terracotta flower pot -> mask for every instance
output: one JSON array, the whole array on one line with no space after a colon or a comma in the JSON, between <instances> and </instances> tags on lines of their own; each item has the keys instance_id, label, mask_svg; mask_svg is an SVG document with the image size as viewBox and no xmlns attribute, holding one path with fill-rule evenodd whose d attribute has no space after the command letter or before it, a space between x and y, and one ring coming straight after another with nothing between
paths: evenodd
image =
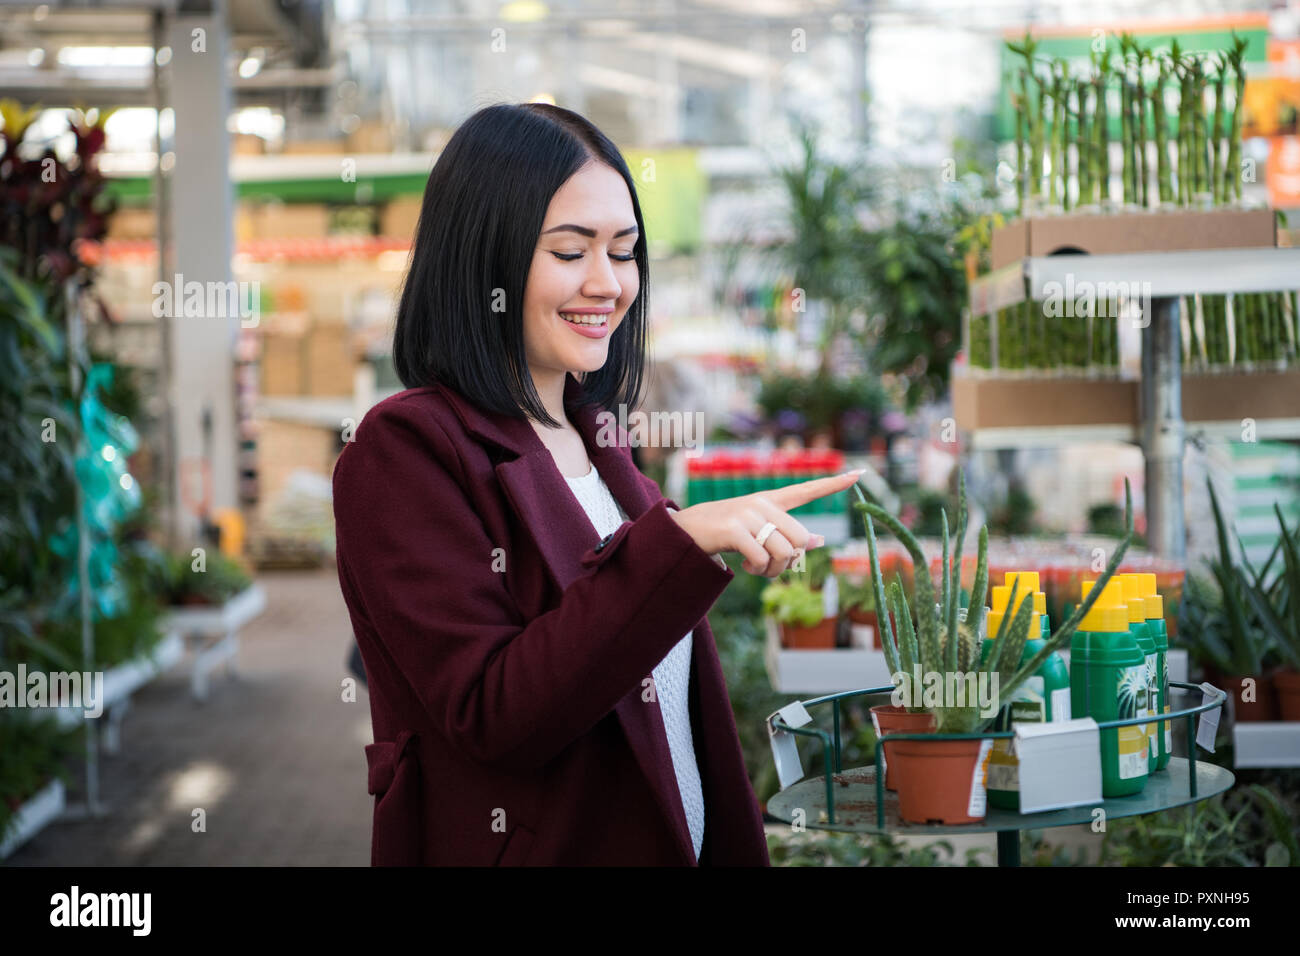
<instances>
[{"instance_id":1,"label":"terracotta flower pot","mask_svg":"<svg viewBox=\"0 0 1300 956\"><path fill-rule=\"evenodd\" d=\"M847 616L850 622L855 625L868 626L872 628L872 644L875 649L882 650L881 634L876 611L864 611L855 606L848 611Z\"/></svg>"},{"instance_id":2,"label":"terracotta flower pot","mask_svg":"<svg viewBox=\"0 0 1300 956\"><path fill-rule=\"evenodd\" d=\"M1258 675L1224 675L1210 669L1206 675L1210 683L1226 691L1233 708L1234 718L1237 722L1277 721L1277 702L1273 686L1273 673L1266 673ZM1243 681L1247 679L1253 679L1255 683L1255 700L1250 702L1241 700L1243 690Z\"/></svg>"},{"instance_id":3,"label":"terracotta flower pot","mask_svg":"<svg viewBox=\"0 0 1300 956\"><path fill-rule=\"evenodd\" d=\"M934 715L929 713L910 713L905 708L893 705L877 705L869 708L878 736L893 733L928 733L934 731ZM896 744L887 742L884 747L884 759L886 763L886 789L893 791L898 789L898 778L893 752Z\"/></svg>"},{"instance_id":4,"label":"terracotta flower pot","mask_svg":"<svg viewBox=\"0 0 1300 956\"><path fill-rule=\"evenodd\" d=\"M785 624L781 624L782 646L788 649L831 649L835 647L838 617L829 617L810 627Z\"/></svg>"},{"instance_id":5,"label":"terracotta flower pot","mask_svg":"<svg viewBox=\"0 0 1300 956\"><path fill-rule=\"evenodd\" d=\"M1300 721L1300 671L1287 669L1277 672L1273 679L1273 687L1278 706L1279 718L1284 721Z\"/></svg>"},{"instance_id":6,"label":"terracotta flower pot","mask_svg":"<svg viewBox=\"0 0 1300 956\"><path fill-rule=\"evenodd\" d=\"M895 759L899 772L899 807L901 817L907 822L957 824L977 822L985 817L982 808L977 816L970 813L971 797L977 773L983 774L983 768L977 767L981 749L981 739L965 740L902 740L894 743Z\"/></svg>"}]
</instances>

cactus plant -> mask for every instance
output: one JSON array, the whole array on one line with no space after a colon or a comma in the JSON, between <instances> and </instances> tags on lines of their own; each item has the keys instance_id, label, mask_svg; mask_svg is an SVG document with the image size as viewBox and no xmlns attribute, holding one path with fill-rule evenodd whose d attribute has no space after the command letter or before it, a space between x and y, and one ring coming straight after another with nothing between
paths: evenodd
<instances>
[{"instance_id":1,"label":"cactus plant","mask_svg":"<svg viewBox=\"0 0 1300 956\"><path fill-rule=\"evenodd\" d=\"M962 621L958 612L960 589L961 548L968 517L964 473L959 480L958 521L953 561L948 561L950 548L945 511L942 580L938 593L917 540L894 515L866 500L858 486L854 486L859 500L854 506L864 517L877 607L889 607L897 624L897 633L886 614L878 616L884 653L897 687L918 664L922 673L975 674L977 681L997 675L999 699L1011 701L1017 689L1057 650L1065 646L1118 567L1133 536L1132 492L1126 479L1125 533L1099 580L1071 615L1050 637L1039 652L1023 666L1019 663L1029 632L1033 608L1029 593L1018 594L1019 578L1013 585L1009 607L1017 610L1004 616L987 654L981 654L974 616ZM888 603L879 564L873 517L890 530L911 555L916 569L914 587L916 606L915 627L908 603L897 580L889 586ZM980 733L987 729L997 715L983 716L978 706L920 706L913 700L907 710L914 712L928 711L934 715L936 730L941 733ZM988 582L987 527L980 529L976 573L968 604L971 609L982 609Z\"/></svg>"}]
</instances>

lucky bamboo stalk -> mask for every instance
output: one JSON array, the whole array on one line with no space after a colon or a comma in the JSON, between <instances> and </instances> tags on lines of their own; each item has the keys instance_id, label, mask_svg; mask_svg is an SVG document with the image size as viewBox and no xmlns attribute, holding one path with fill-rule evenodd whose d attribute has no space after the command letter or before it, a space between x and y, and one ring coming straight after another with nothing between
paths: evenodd
<instances>
[{"instance_id":1,"label":"lucky bamboo stalk","mask_svg":"<svg viewBox=\"0 0 1300 956\"><path fill-rule=\"evenodd\" d=\"M1156 156L1159 202L1168 203L1173 201L1170 164L1168 153L1168 138L1167 119L1165 114L1164 93L1169 77L1167 61L1163 56L1160 60L1160 68L1156 85L1151 93L1156 145Z\"/></svg>"},{"instance_id":2,"label":"lucky bamboo stalk","mask_svg":"<svg viewBox=\"0 0 1300 956\"><path fill-rule=\"evenodd\" d=\"M1134 100L1137 116L1135 132L1135 144L1137 152L1137 173L1140 183L1138 200L1144 207L1149 205L1146 104L1147 100L1145 90L1144 69L1149 57L1149 51L1139 48L1135 42L1134 47L1137 58L1137 70L1136 89Z\"/></svg>"},{"instance_id":3,"label":"lucky bamboo stalk","mask_svg":"<svg viewBox=\"0 0 1300 956\"><path fill-rule=\"evenodd\" d=\"M1128 55L1131 39L1127 34L1122 34L1120 39L1121 53L1121 67L1119 74L1121 97L1121 110L1123 201L1126 205L1134 202L1135 183L1133 121L1131 102L1131 86L1128 73Z\"/></svg>"},{"instance_id":4,"label":"lucky bamboo stalk","mask_svg":"<svg viewBox=\"0 0 1300 956\"><path fill-rule=\"evenodd\" d=\"M1091 132L1088 122L1088 92L1091 84L1081 78L1075 85L1077 125L1076 134L1076 162L1078 181L1078 205L1086 205L1092 202L1093 193L1092 182L1092 158L1090 154Z\"/></svg>"},{"instance_id":5,"label":"lucky bamboo stalk","mask_svg":"<svg viewBox=\"0 0 1300 956\"><path fill-rule=\"evenodd\" d=\"M1220 56L1215 58L1216 70L1213 86L1215 104L1209 137L1211 193L1213 202L1217 205L1223 201L1223 171L1227 159L1226 148L1221 148L1224 114L1224 88L1227 70L1227 59Z\"/></svg>"},{"instance_id":6,"label":"lucky bamboo stalk","mask_svg":"<svg viewBox=\"0 0 1300 956\"><path fill-rule=\"evenodd\" d=\"M1206 76L1201 58L1196 58L1192 64L1192 89L1193 99L1191 115L1194 150L1193 182L1194 186L1194 199L1207 191L1208 184L1205 95Z\"/></svg>"},{"instance_id":7,"label":"lucky bamboo stalk","mask_svg":"<svg viewBox=\"0 0 1300 956\"><path fill-rule=\"evenodd\" d=\"M1094 79L1095 114L1096 118L1094 123L1096 144L1094 152L1095 162L1094 180L1099 204L1110 199L1110 190L1109 126L1107 94L1110 52L1107 48L1099 57L1094 57L1096 72Z\"/></svg>"},{"instance_id":8,"label":"lucky bamboo stalk","mask_svg":"<svg viewBox=\"0 0 1300 956\"><path fill-rule=\"evenodd\" d=\"M1231 199L1240 200L1242 189L1240 170L1241 137L1245 76L1243 62L1247 41L1237 37L1234 30L1233 35L1233 48L1226 54L1234 72L1234 92L1235 96L1228 142L1228 160L1224 170L1224 201Z\"/></svg>"},{"instance_id":9,"label":"lucky bamboo stalk","mask_svg":"<svg viewBox=\"0 0 1300 956\"><path fill-rule=\"evenodd\" d=\"M1062 64L1058 60L1054 65L1052 80L1053 124L1050 142L1051 156L1051 176L1049 200L1054 207L1058 202L1058 187L1062 166L1062 159L1058 154L1064 141L1061 131L1065 125L1064 77Z\"/></svg>"}]
</instances>

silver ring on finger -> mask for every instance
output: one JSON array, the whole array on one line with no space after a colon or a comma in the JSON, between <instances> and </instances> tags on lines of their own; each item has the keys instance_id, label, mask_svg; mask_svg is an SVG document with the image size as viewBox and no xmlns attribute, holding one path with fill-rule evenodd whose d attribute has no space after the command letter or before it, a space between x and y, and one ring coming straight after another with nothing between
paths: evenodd
<instances>
[{"instance_id":1,"label":"silver ring on finger","mask_svg":"<svg viewBox=\"0 0 1300 956\"><path fill-rule=\"evenodd\" d=\"M755 539L758 546L762 547L768 538L776 529L776 525L771 522L767 522L762 527L757 534Z\"/></svg>"}]
</instances>

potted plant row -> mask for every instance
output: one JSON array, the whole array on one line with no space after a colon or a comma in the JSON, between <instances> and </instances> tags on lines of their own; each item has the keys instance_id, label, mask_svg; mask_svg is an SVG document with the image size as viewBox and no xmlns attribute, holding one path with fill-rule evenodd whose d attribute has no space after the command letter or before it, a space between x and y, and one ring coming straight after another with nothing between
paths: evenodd
<instances>
[{"instance_id":1,"label":"potted plant row","mask_svg":"<svg viewBox=\"0 0 1300 956\"><path fill-rule=\"evenodd\" d=\"M858 508L864 515L877 607L887 607L891 614L879 616L885 654L895 687L902 691L918 668L921 674L973 673L979 681L997 676L1000 700L1012 700L1018 688L1057 650L1067 645L1079 624L1118 567L1133 535L1131 492L1126 483L1126 531L1094 589L1026 664L1019 663L1031 625L1032 601L1019 599L1017 578L1009 606L1019 610L1004 617L996 633L983 639L991 643L985 654L977 620L968 621L961 612L959 571L968 515L963 474L959 489L959 513L954 543L950 541L946 511L943 516L943 551L937 588L917 540L897 518L859 494ZM873 720L886 738L891 733L958 734L962 739L910 739L885 743L887 785L898 790L900 816L908 822L971 823L984 816L971 797L981 778L980 760L991 740L976 736L988 731L998 715L984 716L975 702L947 702L925 707L916 696L904 696L905 706L881 705L872 708ZM879 563L873 518L889 529L911 554L915 571L915 610L910 605L898 580L890 582L887 598ZM988 584L988 528L980 528L975 579L968 607L983 608Z\"/></svg>"},{"instance_id":2,"label":"potted plant row","mask_svg":"<svg viewBox=\"0 0 1300 956\"><path fill-rule=\"evenodd\" d=\"M783 649L835 649L842 633L855 626L872 628L872 644L877 651L882 647L877 619L877 603L871 579L865 575L841 574L832 572L830 556L824 548L807 553L803 570L790 569L764 588L762 595L763 611L777 622ZM832 582L833 594L827 595L828 582Z\"/></svg>"}]
</instances>

